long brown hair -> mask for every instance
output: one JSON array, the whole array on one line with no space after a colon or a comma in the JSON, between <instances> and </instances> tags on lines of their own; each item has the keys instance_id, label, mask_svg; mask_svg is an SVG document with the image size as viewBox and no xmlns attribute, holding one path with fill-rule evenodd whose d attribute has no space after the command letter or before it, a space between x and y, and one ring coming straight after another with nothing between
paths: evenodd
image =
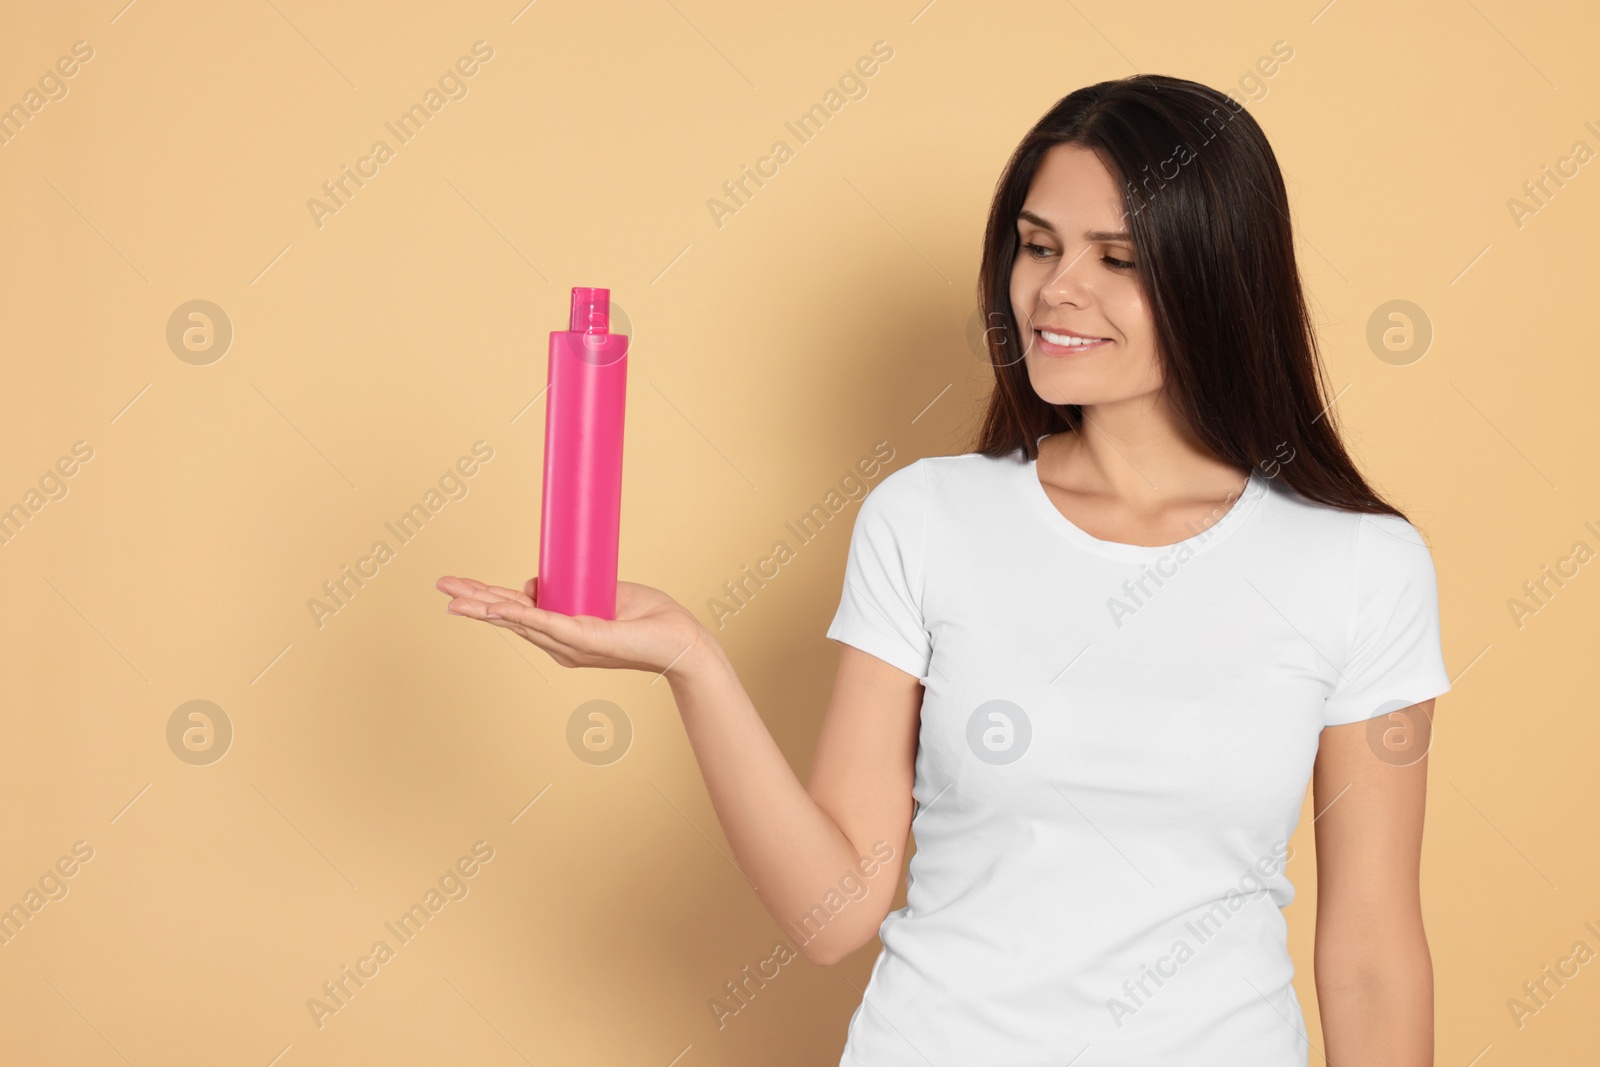
<instances>
[{"instance_id":1,"label":"long brown hair","mask_svg":"<svg viewBox=\"0 0 1600 1067\"><path fill-rule=\"evenodd\" d=\"M1296 264L1286 191L1276 158L1260 128L1244 107L1227 95L1190 80L1143 74L1084 87L1061 99L1026 133L999 178L988 218L978 284L978 305L995 383L973 451L999 458L1020 448L1028 460L1036 459L1039 436L1082 429L1082 407L1047 403L1031 386L1022 354L1032 331L1020 332L1010 301L1010 274L1018 253L1017 218L1037 167L1051 147L1069 142L1093 150L1124 186L1124 210L1154 325L1166 394L1199 439L1220 458L1279 479L1307 499L1351 511L1404 516L1366 484L1332 426L1331 401Z\"/></svg>"}]
</instances>

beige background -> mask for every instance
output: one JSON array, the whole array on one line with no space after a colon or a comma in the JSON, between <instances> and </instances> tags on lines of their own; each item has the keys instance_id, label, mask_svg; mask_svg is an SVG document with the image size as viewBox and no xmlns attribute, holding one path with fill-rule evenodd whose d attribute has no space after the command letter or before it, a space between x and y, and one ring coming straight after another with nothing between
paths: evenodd
<instances>
[{"instance_id":1,"label":"beige background","mask_svg":"<svg viewBox=\"0 0 1600 1067\"><path fill-rule=\"evenodd\" d=\"M833 1064L878 945L829 970L795 960L720 1030L706 1004L780 936L731 862L666 687L641 674L564 670L532 646L446 613L433 579L447 572L520 583L535 563L547 331L563 326L570 285L607 285L633 322L622 577L662 587L698 613L882 440L905 462L965 450L990 377L966 343L982 224L1003 159L1039 114L1076 86L1144 69L1231 88L1268 132L1284 168L1343 426L1361 464L1432 542L1454 691L1439 701L1424 876L1442 1065L1558 1064L1594 1055L1600 964L1589 964L1519 1029L1506 1003L1582 941L1600 951L1595 815L1597 585L1587 566L1519 626L1508 603L1581 542L1600 548L1592 307L1600 181L1591 162L1520 226L1507 203L1581 142L1600 149L1595 17L1567 5L1460 4L970 4L496 3L332 6L296 1L10 3L0 33L0 104L19 102L78 40L94 53L0 150L1 508L56 492L0 550L4 821L0 907L20 902L80 840L94 853L0 950L0 1058L8 1063L308 1065L350 1063ZM854 503L722 629L747 688L800 774L808 765L837 654L823 634L837 601ZM306 1005L479 840L494 857L320 1029ZM306 205L479 40L494 56L320 228ZM1322 1049L1310 964L1315 892L1309 806L1295 841L1292 943L1314 1048ZM635 731L624 759L594 767L568 748L568 716L595 698L621 706ZM1364 337L1374 308L1413 300L1434 324L1432 349L1406 366L1378 359ZM226 354L203 367L179 359L165 338L173 311L197 298L218 304L235 332ZM191 766L166 741L174 709L197 698L220 706L235 732L222 760ZM810 144L784 130L880 39L894 54ZM494 453L408 545L385 531L481 440ZM781 138L795 155L720 229L706 203ZM382 538L396 555L319 629L306 603ZM81 440L94 454L57 483L45 476ZM1293 59L1250 80L1279 40Z\"/></svg>"}]
</instances>

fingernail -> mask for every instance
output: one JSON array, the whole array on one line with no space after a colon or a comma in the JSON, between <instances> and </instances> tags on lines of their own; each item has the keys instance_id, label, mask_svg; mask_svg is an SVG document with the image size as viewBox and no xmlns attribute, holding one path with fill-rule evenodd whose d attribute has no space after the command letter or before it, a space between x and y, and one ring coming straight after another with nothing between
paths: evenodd
<instances>
[{"instance_id":1,"label":"fingernail","mask_svg":"<svg viewBox=\"0 0 1600 1067\"><path fill-rule=\"evenodd\" d=\"M492 612L485 612L485 618L497 619L501 617L501 616Z\"/></svg>"}]
</instances>

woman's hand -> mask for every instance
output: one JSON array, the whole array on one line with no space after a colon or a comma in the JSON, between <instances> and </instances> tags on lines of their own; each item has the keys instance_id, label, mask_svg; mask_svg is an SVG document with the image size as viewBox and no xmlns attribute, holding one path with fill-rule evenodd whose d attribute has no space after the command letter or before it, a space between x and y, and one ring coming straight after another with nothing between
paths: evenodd
<instances>
[{"instance_id":1,"label":"woman's hand","mask_svg":"<svg viewBox=\"0 0 1600 1067\"><path fill-rule=\"evenodd\" d=\"M566 667L626 668L664 673L669 667L686 665L691 651L713 645L715 638L685 609L661 590L635 583L619 581L616 621L585 615L571 616L535 607L537 577L529 579L521 592L469 578L446 576L438 580L435 587L451 596L446 611L481 620L514 632L546 651L559 664Z\"/></svg>"}]
</instances>

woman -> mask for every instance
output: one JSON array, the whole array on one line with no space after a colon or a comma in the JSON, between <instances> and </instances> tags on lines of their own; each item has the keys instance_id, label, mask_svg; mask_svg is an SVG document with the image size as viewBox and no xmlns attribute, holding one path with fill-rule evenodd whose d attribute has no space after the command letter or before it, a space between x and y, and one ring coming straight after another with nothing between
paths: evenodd
<instances>
[{"instance_id":1,"label":"woman","mask_svg":"<svg viewBox=\"0 0 1600 1067\"><path fill-rule=\"evenodd\" d=\"M974 452L921 459L884 477L860 504L831 636L842 644L837 678L808 783L793 775L710 630L659 590L622 582L615 623L533 608L534 580L520 592L459 578L440 579L453 611L513 630L567 665L665 671L730 847L774 919L805 931L804 955L830 965L879 936L884 946L850 1027L842 1065L1306 1065L1308 1044L1280 911L1295 895L1285 870L1308 779L1314 781L1318 898L1314 969L1328 1060L1415 1067L1432 1063L1431 966L1420 913L1418 877L1426 741L1396 753L1386 735L1428 730L1434 697L1447 691L1432 557L1415 528L1367 485L1338 441L1298 278L1283 179L1254 120L1228 97L1188 80L1141 76L1094 85L1065 97L1026 135L1001 176L988 221L978 294L996 383ZM917 840L904 908L888 914L910 828ZM841 909L816 907L857 871L869 892Z\"/></svg>"}]
</instances>

